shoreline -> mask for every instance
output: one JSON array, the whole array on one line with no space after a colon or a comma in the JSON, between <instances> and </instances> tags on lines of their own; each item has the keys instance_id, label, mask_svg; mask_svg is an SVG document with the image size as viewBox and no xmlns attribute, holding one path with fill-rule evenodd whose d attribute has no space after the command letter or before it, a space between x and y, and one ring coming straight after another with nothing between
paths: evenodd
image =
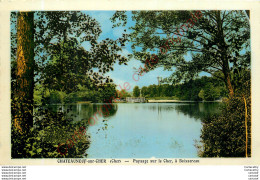
<instances>
[{"instance_id":1,"label":"shoreline","mask_svg":"<svg viewBox=\"0 0 260 180\"><path fill-rule=\"evenodd\" d=\"M220 100L216 101L196 101L182 100L147 100L147 103L196 103L211 102L224 102L222 101L218 101Z\"/></svg>"},{"instance_id":2,"label":"shoreline","mask_svg":"<svg viewBox=\"0 0 260 180\"><path fill-rule=\"evenodd\" d=\"M144 103L200 103L217 102L221 103L224 102L219 100L215 101L197 101L181 100L145 100L148 101ZM64 103L50 104L47 105L69 105L86 104L108 104L110 103L94 102L80 102L76 103ZM113 102L113 104L126 103L131 104L136 103L140 103L138 102L130 102L122 101L120 102Z\"/></svg>"}]
</instances>

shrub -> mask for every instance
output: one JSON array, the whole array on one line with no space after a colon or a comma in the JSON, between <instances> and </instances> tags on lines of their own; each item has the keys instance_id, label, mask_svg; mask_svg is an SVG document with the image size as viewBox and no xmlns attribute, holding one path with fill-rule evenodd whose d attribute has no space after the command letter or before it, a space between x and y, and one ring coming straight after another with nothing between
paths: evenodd
<instances>
[{"instance_id":1,"label":"shrub","mask_svg":"<svg viewBox=\"0 0 260 180\"><path fill-rule=\"evenodd\" d=\"M64 157L69 158L73 158L84 157L88 155L84 153L89 146L89 136L84 137L79 139L75 142L73 147L69 148L67 154L63 155L57 151L58 144L62 143L66 143L73 136L75 131L78 131L79 128L83 126L86 127L86 123L75 123L66 117L66 113L55 113L47 109L40 108L35 114L35 120L34 127L30 129L29 133L25 136L16 131L14 127L12 121L12 136L11 141L12 145L11 150L12 158L60 158Z\"/></svg>"},{"instance_id":2,"label":"shrub","mask_svg":"<svg viewBox=\"0 0 260 180\"><path fill-rule=\"evenodd\" d=\"M235 95L227 100L225 107L224 107L220 116L216 116L209 118L204 119L201 137L201 144L197 145L200 157L240 157L251 156L251 102L250 83L250 79L243 84L239 90L235 92Z\"/></svg>"}]
</instances>

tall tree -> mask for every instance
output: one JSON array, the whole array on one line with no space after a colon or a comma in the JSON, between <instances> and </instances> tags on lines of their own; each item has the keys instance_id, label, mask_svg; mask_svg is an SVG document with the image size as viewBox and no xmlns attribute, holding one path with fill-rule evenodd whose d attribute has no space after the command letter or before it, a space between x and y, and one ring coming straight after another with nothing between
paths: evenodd
<instances>
[{"instance_id":1,"label":"tall tree","mask_svg":"<svg viewBox=\"0 0 260 180\"><path fill-rule=\"evenodd\" d=\"M145 97L149 94L148 89L148 88L144 86L143 88L142 86L141 93L144 98Z\"/></svg>"},{"instance_id":2,"label":"tall tree","mask_svg":"<svg viewBox=\"0 0 260 180\"><path fill-rule=\"evenodd\" d=\"M15 128L22 134L27 132L29 128L33 126L33 100L34 78L34 29L33 12L19 12L17 22L17 63L16 68L17 66L16 73L16 88L14 94L15 107L13 112L14 124Z\"/></svg>"},{"instance_id":3,"label":"tall tree","mask_svg":"<svg viewBox=\"0 0 260 180\"><path fill-rule=\"evenodd\" d=\"M132 11L132 18L135 22L133 29L129 36L129 41L131 41L135 58L144 62L151 57L151 53L156 53L159 59L157 64L154 64L153 69L161 65L166 69L171 70L173 66L177 69L167 80L176 83L186 79L191 79L195 77L201 72L206 72L223 80L227 87L231 96L239 85L235 83L235 79L243 76L246 70L250 68L250 30L248 18L244 11ZM123 12L116 12L112 19L115 22L119 17L119 20L125 20ZM184 58L185 55L192 57L188 60ZM218 75L216 72L222 72Z\"/></svg>"},{"instance_id":4,"label":"tall tree","mask_svg":"<svg viewBox=\"0 0 260 180\"><path fill-rule=\"evenodd\" d=\"M120 38L113 40L108 38L98 42L97 40L102 31L99 23L93 18L80 11L38 11L34 12L11 12L11 36L12 84L12 112L15 128L22 132L33 126L33 98L34 84L42 84L40 87L69 92L76 91L79 83L89 86L103 88L105 83L112 82L108 77L102 77L105 73L113 69L113 64L117 61L121 64L127 62L126 58L117 53L122 50L121 46L124 42L125 38ZM88 51L82 47L82 42L88 42L92 48ZM99 72L93 72L92 68L97 68ZM92 81L91 86L89 81Z\"/></svg>"},{"instance_id":5,"label":"tall tree","mask_svg":"<svg viewBox=\"0 0 260 180\"><path fill-rule=\"evenodd\" d=\"M140 95L140 88L137 86L135 86L133 90L133 93L134 97L139 97Z\"/></svg>"},{"instance_id":6,"label":"tall tree","mask_svg":"<svg viewBox=\"0 0 260 180\"><path fill-rule=\"evenodd\" d=\"M100 24L92 17L80 11L47 11L43 12L41 11L36 13L37 17L35 21L37 31L36 32L36 40L37 46L36 50L37 56L36 60L40 75L37 79L37 82L43 83L47 88L60 90L68 92L77 91L77 84L81 84L90 87L96 88L112 81L109 77L105 77L105 73L113 69L113 64L117 61L121 64L127 62L126 58L118 53L122 50L121 46L124 42L125 38L120 38L113 40L108 38L97 41L102 31ZM84 49L82 45L83 41L85 43L89 43L90 49L88 50ZM99 72L94 72L91 68L97 68Z\"/></svg>"},{"instance_id":7,"label":"tall tree","mask_svg":"<svg viewBox=\"0 0 260 180\"><path fill-rule=\"evenodd\" d=\"M122 98L131 97L131 95L124 89L120 90L122 91L117 91L117 96L118 98Z\"/></svg>"}]
</instances>

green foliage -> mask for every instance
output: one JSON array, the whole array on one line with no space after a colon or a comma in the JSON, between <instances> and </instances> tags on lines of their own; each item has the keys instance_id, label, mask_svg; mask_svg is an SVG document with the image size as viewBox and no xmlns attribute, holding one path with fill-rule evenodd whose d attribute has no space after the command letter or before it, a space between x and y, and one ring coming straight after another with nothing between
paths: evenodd
<instances>
[{"instance_id":1,"label":"green foliage","mask_svg":"<svg viewBox=\"0 0 260 180\"><path fill-rule=\"evenodd\" d=\"M153 99L157 98L160 99L167 98L165 99L186 100L199 101L203 100L207 101L211 101L220 99L222 97L226 97L227 95L227 90L225 87L223 82L217 79L212 77L207 77L206 76L180 84L171 85L167 84L157 85L151 85L147 87L144 86L141 91L142 95L147 98Z\"/></svg>"},{"instance_id":2,"label":"green foliage","mask_svg":"<svg viewBox=\"0 0 260 180\"><path fill-rule=\"evenodd\" d=\"M99 89L104 87L107 84L112 83L113 80L103 74L113 70L113 65L117 62L120 64L124 63L126 65L127 58L121 55L120 52L122 49L121 45L126 41L126 37L122 37L114 40L108 38L97 41L102 31L99 23L94 18L79 11L35 11L34 14L34 20L35 58L34 76L35 84L40 85L41 89L34 93L36 104L40 104L44 95L50 92L54 92L46 103L59 103L62 97L64 99L72 99L64 97L59 92L68 94L79 91L79 85L85 86L89 90L90 98L88 98L95 102L102 102L105 97ZM16 61L17 47L17 12L11 12L11 39L12 81L12 90L14 90L16 85L16 77L17 65ZM82 43L90 43L90 51L83 48ZM101 94L97 94L90 92L91 91L100 91ZM95 68L99 72L93 72ZM79 99L85 99L84 97Z\"/></svg>"},{"instance_id":3,"label":"green foliage","mask_svg":"<svg viewBox=\"0 0 260 180\"><path fill-rule=\"evenodd\" d=\"M112 22L117 24L113 24L113 28L116 27L121 26L121 25L125 26L127 22L127 14L126 16L125 11L116 11L116 12L111 19Z\"/></svg>"},{"instance_id":4,"label":"green foliage","mask_svg":"<svg viewBox=\"0 0 260 180\"><path fill-rule=\"evenodd\" d=\"M205 85L203 89L201 89L198 95L200 98L206 101L211 101L215 100L220 97L220 89L216 87L214 87L212 83L209 83Z\"/></svg>"},{"instance_id":5,"label":"green foliage","mask_svg":"<svg viewBox=\"0 0 260 180\"><path fill-rule=\"evenodd\" d=\"M238 84L234 83L235 79L231 74L241 74L242 69L246 69L250 67L250 28L247 16L242 10L228 11L225 10L221 11L203 10L205 11L132 11L132 18L135 22L131 29L133 30L129 35L129 40L132 44L133 56L137 59L144 63L150 56L151 52L156 53L160 61L152 68L161 66L168 70L172 70L172 67L176 68L171 76L167 79L168 82L179 83L183 80L187 81L196 77L201 72L206 72L214 76L219 78L227 84L229 84L229 92L238 87ZM116 20L123 21L122 26L127 23L125 16L128 15L123 11L114 13L113 22ZM189 60L185 56L191 57Z\"/></svg>"},{"instance_id":6,"label":"green foliage","mask_svg":"<svg viewBox=\"0 0 260 180\"><path fill-rule=\"evenodd\" d=\"M155 85L150 85L147 87L147 91L148 91L147 93L146 91L147 95L147 96L154 97L158 96L157 90L157 86ZM148 93L149 92L149 96Z\"/></svg>"},{"instance_id":7,"label":"green foliage","mask_svg":"<svg viewBox=\"0 0 260 180\"><path fill-rule=\"evenodd\" d=\"M50 94L50 98L49 96L50 100L50 104L64 103L63 102L63 98L64 100L65 93L64 93L57 91L52 91Z\"/></svg>"},{"instance_id":8,"label":"green foliage","mask_svg":"<svg viewBox=\"0 0 260 180\"><path fill-rule=\"evenodd\" d=\"M112 96L114 99L116 96L116 88L114 87L117 87L113 84L106 84L103 86L99 87L98 91L101 95L101 102L108 102L110 98L111 100Z\"/></svg>"},{"instance_id":9,"label":"green foliage","mask_svg":"<svg viewBox=\"0 0 260 180\"><path fill-rule=\"evenodd\" d=\"M66 103L74 103L84 101L91 101L92 103L99 102L105 102L111 98L116 96L116 92L115 85L113 84L105 84L103 85L98 87L97 90L97 91L92 90L84 86L81 86L79 91L70 93L66 95L65 94L64 101Z\"/></svg>"},{"instance_id":10,"label":"green foliage","mask_svg":"<svg viewBox=\"0 0 260 180\"><path fill-rule=\"evenodd\" d=\"M12 121L12 158L58 158L71 157L69 158L84 157L88 155L84 153L89 146L89 136L84 136L81 138L75 137L74 145L70 148L67 148L69 152L65 155L60 154L57 149L59 144L66 144L70 139L73 140L72 136L75 136L75 131L79 133L79 128L83 126L86 127L86 122L77 123L73 123L70 119L66 118L66 113L56 113L51 111L47 109L39 108L35 114L35 120L34 127L30 129L29 133L22 135L15 130L14 125Z\"/></svg>"},{"instance_id":11,"label":"green foliage","mask_svg":"<svg viewBox=\"0 0 260 180\"><path fill-rule=\"evenodd\" d=\"M247 147L247 156L250 157L251 155L251 95L250 80L247 79L251 77L245 76L247 77L243 78L244 82L241 86L242 88L239 89L232 98L228 99L225 106L222 111L221 115L208 118L204 119L202 133L201 138L201 142L197 144L199 149L200 156L205 157L246 157L246 145ZM248 136L246 139L246 129Z\"/></svg>"},{"instance_id":12,"label":"green foliage","mask_svg":"<svg viewBox=\"0 0 260 180\"><path fill-rule=\"evenodd\" d=\"M67 94L64 98L64 103L73 103L85 101L99 102L99 96L98 92L93 91L89 90L85 90L87 91L82 91L74 92Z\"/></svg>"},{"instance_id":13,"label":"green foliage","mask_svg":"<svg viewBox=\"0 0 260 180\"><path fill-rule=\"evenodd\" d=\"M51 90L47 89L43 90L42 86L38 84L35 88L34 93L34 102L36 105L49 104L55 104L74 103L88 101L95 103L96 102L104 102L108 100L112 97L116 97L116 92L115 85L113 84L105 84L96 88L97 90L95 91L85 86L78 85L78 91L69 93L66 93L61 91ZM129 97L130 95L126 92L122 92L123 95Z\"/></svg>"},{"instance_id":14,"label":"green foliage","mask_svg":"<svg viewBox=\"0 0 260 180\"><path fill-rule=\"evenodd\" d=\"M203 89L201 89L198 95L200 98L204 100L205 98L205 94Z\"/></svg>"},{"instance_id":15,"label":"green foliage","mask_svg":"<svg viewBox=\"0 0 260 180\"><path fill-rule=\"evenodd\" d=\"M34 112L37 108L37 104L46 108L46 104L51 104L84 101L89 100L95 102L102 102L108 99L116 93L112 80L104 75L106 72L113 70L113 65L117 62L120 64L124 63L126 65L127 58L121 55L120 52L125 41L125 36L115 40L107 38L97 41L102 31L99 23L93 18L80 11L32 11L34 31L26 32L34 34L34 61L31 66L26 68L34 70L32 78L36 87L31 87L30 92L34 92L34 102L30 101L28 105L33 106ZM39 110L34 115L34 122L29 132L21 135L14 126L17 119L21 119L26 123L28 119L15 116L25 114L25 112L17 112L20 110L14 104L21 108L24 104L14 99L14 94L21 85L17 81L17 27L17 16L18 12L11 12L11 67L12 121L12 158L25 158L46 157L53 158L62 157L57 151L58 143L62 143L72 136L75 129L78 129L78 125L69 121L66 116L53 113L48 110ZM82 157L89 143L87 138L83 138L76 143L69 151L67 157ZM45 139L45 135L52 133L56 136L62 133L64 139L59 139L59 141ZM90 43L90 50L84 49L82 43ZM94 73L94 69L98 71Z\"/></svg>"},{"instance_id":16,"label":"green foliage","mask_svg":"<svg viewBox=\"0 0 260 180\"><path fill-rule=\"evenodd\" d=\"M117 91L117 96L118 98L122 98L131 97L131 94L129 93L124 89L120 90L122 91Z\"/></svg>"},{"instance_id":17,"label":"green foliage","mask_svg":"<svg viewBox=\"0 0 260 180\"><path fill-rule=\"evenodd\" d=\"M82 12L78 11L39 11L34 13L37 15L35 19L35 27L36 31L35 35L36 43L36 60L38 68L39 81L42 82L43 86L51 90L56 90L68 93L78 91L78 85L84 85L90 89L95 90L99 86L112 82L112 80L104 75L107 72L113 70L113 64L117 61L121 64L126 63L127 59L119 53L122 50L121 45L125 40L124 38L120 38L113 40L108 38L97 41L102 31L99 23L92 17ZM82 45L83 42L90 44L90 50L86 50ZM99 72L94 72L92 68L96 68Z\"/></svg>"},{"instance_id":18,"label":"green foliage","mask_svg":"<svg viewBox=\"0 0 260 180\"><path fill-rule=\"evenodd\" d=\"M133 89L133 96L135 97L139 97L140 95L140 88L137 86L136 85Z\"/></svg>"},{"instance_id":19,"label":"green foliage","mask_svg":"<svg viewBox=\"0 0 260 180\"><path fill-rule=\"evenodd\" d=\"M142 87L141 92L141 93L143 97L147 97L147 96L149 93L148 89L146 86Z\"/></svg>"}]
</instances>

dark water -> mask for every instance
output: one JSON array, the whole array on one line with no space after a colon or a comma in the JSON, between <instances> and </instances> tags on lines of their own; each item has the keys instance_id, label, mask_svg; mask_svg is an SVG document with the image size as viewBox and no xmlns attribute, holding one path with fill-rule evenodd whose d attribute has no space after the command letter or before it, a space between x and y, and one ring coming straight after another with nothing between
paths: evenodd
<instances>
[{"instance_id":1,"label":"dark water","mask_svg":"<svg viewBox=\"0 0 260 180\"><path fill-rule=\"evenodd\" d=\"M199 140L201 128L202 128L201 119L213 114L218 114L221 103L132 103L134 104L124 103L115 104L109 109L109 113L105 114L100 113L100 107L105 112L104 104L98 103L100 104L81 104L61 106L52 106L54 110L66 111L66 109L70 109L68 115L76 121L87 120L91 118L90 125L87 131L91 138L90 148L87 150L88 158L148 158L152 157L161 158L193 158L197 157L197 150L195 146L195 140Z\"/></svg>"}]
</instances>

